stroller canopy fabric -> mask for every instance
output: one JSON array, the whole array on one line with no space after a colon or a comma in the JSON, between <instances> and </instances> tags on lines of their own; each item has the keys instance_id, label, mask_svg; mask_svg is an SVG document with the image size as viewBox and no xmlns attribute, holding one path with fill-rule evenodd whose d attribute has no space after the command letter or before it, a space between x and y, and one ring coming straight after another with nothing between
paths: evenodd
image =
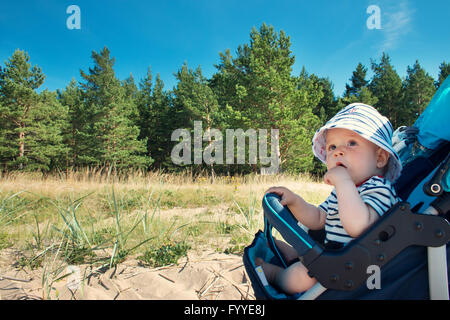
<instances>
[{"instance_id":1,"label":"stroller canopy fabric","mask_svg":"<svg viewBox=\"0 0 450 320\"><path fill-rule=\"evenodd\" d=\"M449 124L450 114L450 77L448 77L441 85L435 94L427 107L414 124L419 130L417 138L421 145L429 149L436 149L443 141L450 141L450 128Z\"/></svg>"}]
</instances>

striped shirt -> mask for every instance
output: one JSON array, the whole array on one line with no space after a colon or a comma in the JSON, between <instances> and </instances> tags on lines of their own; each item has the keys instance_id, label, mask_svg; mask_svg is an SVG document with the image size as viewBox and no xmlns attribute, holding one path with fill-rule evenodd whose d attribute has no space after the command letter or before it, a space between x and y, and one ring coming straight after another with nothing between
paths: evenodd
<instances>
[{"instance_id":1,"label":"striped shirt","mask_svg":"<svg viewBox=\"0 0 450 320\"><path fill-rule=\"evenodd\" d=\"M357 188L363 202L370 206L381 216L396 203L400 201L390 181L384 178L376 176L373 176ZM326 225L325 223L326 238L325 242L334 241L345 244L352 240L353 238L347 234L342 225L339 215L337 198L335 189L334 188L330 195L323 203L319 205L319 208L326 212Z\"/></svg>"}]
</instances>

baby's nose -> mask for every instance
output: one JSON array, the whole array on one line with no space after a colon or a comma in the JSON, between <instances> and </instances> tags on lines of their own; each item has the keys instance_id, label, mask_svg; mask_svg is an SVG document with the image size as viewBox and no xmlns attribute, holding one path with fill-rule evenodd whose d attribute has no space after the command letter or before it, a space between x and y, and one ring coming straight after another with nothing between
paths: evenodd
<instances>
[{"instance_id":1,"label":"baby's nose","mask_svg":"<svg viewBox=\"0 0 450 320\"><path fill-rule=\"evenodd\" d=\"M340 156L342 156L344 153L344 147L336 147L336 149L334 151L334 155L335 157Z\"/></svg>"}]
</instances>

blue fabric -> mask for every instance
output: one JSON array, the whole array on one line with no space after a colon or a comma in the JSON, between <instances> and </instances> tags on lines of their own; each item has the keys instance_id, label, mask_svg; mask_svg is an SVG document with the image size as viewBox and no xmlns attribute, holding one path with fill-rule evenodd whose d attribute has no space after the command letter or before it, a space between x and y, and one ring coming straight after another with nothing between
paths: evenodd
<instances>
[{"instance_id":1,"label":"blue fabric","mask_svg":"<svg viewBox=\"0 0 450 320\"><path fill-rule=\"evenodd\" d=\"M267 239L264 233L260 232L255 235L255 239L251 245L245 249L244 254L244 264L246 268L248 276L250 277L251 283L254 290L255 295L257 299L273 299L280 300L293 299L293 298L281 292L279 292L272 286L263 286L259 278L255 274L254 269L257 267L254 263L256 257L260 257L265 261L269 262L273 264L281 266L280 262L267 245Z\"/></svg>"},{"instance_id":2,"label":"blue fabric","mask_svg":"<svg viewBox=\"0 0 450 320\"><path fill-rule=\"evenodd\" d=\"M450 169L444 176L442 180L442 184L444 189L444 191L449 192L450 192Z\"/></svg>"},{"instance_id":3,"label":"blue fabric","mask_svg":"<svg viewBox=\"0 0 450 320\"><path fill-rule=\"evenodd\" d=\"M448 77L441 85L425 110L419 117L415 123L414 126L418 128L419 132L417 137L420 144L429 149L435 149L445 140L450 141L450 127L449 123L450 115L450 77Z\"/></svg>"}]
</instances>

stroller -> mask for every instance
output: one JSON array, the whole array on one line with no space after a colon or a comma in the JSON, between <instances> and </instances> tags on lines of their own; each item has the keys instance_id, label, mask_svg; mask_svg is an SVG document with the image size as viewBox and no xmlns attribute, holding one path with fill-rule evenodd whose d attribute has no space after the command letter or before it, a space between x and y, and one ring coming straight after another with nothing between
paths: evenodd
<instances>
[{"instance_id":1,"label":"stroller","mask_svg":"<svg viewBox=\"0 0 450 320\"><path fill-rule=\"evenodd\" d=\"M394 133L393 144L402 161L403 171L394 186L398 195L403 201L396 204L362 234L343 248L336 250L323 249L324 232L306 231L293 216L287 207L281 206L279 196L275 194L266 194L263 199L264 221L264 231L258 231L252 243L244 249L244 264L257 299L294 300L314 300L367 299L373 300L424 299L449 300L448 266L450 231L449 219L450 215L450 128L447 122L450 118L450 76L442 84L425 110L411 128L401 127ZM301 261L308 269L310 275L316 278L318 282L308 291L294 295L285 294L268 283L261 268L256 266L254 262L256 257L262 257L266 261L284 268L289 264L276 246L271 232L274 227L288 243L295 248Z\"/></svg>"}]
</instances>

